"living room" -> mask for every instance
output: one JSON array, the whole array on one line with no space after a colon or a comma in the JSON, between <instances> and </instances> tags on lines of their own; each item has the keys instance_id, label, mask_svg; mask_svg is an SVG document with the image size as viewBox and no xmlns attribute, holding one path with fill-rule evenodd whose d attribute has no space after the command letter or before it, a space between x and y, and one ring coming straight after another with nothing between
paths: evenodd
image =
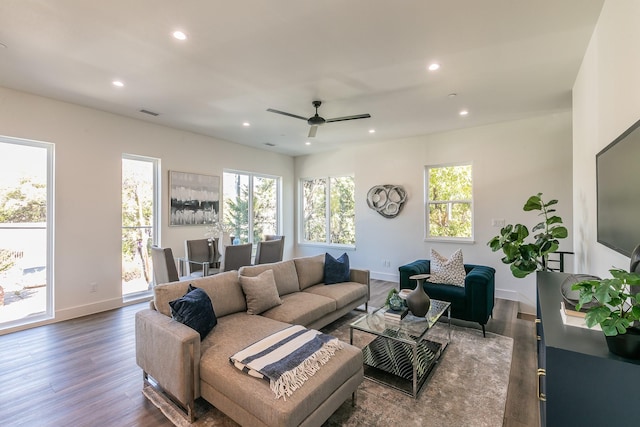
<instances>
[{"instance_id":1,"label":"living room","mask_svg":"<svg viewBox=\"0 0 640 427\"><path fill-rule=\"evenodd\" d=\"M626 266L630 260L595 242L595 154L640 118L640 99L634 95L640 87L640 62L633 43L640 35L636 23L640 15L639 5L635 1L606 0L572 87L568 87L566 97L572 96L569 108L468 128L345 146L337 150L293 157L268 150L262 150L58 100L4 87L0 88L0 134L14 137L55 143L55 239L54 244L55 322L123 306L121 286L121 197L120 174L122 153L146 155L162 159L162 179L166 181L169 169L221 176L225 169L253 171L282 177L283 235L296 236L298 178L321 175L353 174L356 180L356 249L348 252L353 266L371 269L372 277L389 280L397 276L397 267L418 258L427 258L431 247L447 255L462 246L465 261L496 267L496 297L520 302L523 313L533 313L535 305L534 278L516 280L485 243L500 230L491 225L493 219L531 224L531 216L520 209L528 196L538 192L560 201L558 211L571 233L561 249L574 251L572 270L604 276L611 265ZM423 182L424 166L472 161L474 172L475 244L435 243L424 241ZM386 219L366 207L366 192L374 185L388 183L405 186L409 198L398 218ZM203 229L187 227L169 227L165 219L161 228L161 245L173 247L179 256L185 239L202 237ZM315 254L318 248L297 245L294 238L286 240L285 258ZM162 212L168 212L168 192L163 181ZM96 292L90 292L88 284L96 282ZM388 266L381 264L382 259L390 261Z\"/></svg>"}]
</instances>

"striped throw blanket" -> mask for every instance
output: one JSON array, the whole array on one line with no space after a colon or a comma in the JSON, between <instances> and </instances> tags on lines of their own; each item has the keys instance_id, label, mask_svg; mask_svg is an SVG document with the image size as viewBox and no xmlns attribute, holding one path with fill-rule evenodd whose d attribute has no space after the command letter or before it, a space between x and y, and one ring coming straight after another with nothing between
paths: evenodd
<instances>
[{"instance_id":1,"label":"striped throw blanket","mask_svg":"<svg viewBox=\"0 0 640 427\"><path fill-rule=\"evenodd\" d=\"M343 343L336 338L298 325L294 325L275 333L249 346L230 357L230 362L239 369L257 378L263 378L269 381L271 390L275 393L277 399L291 395L294 391L301 387L308 378L313 375L339 350L343 348Z\"/></svg>"}]
</instances>

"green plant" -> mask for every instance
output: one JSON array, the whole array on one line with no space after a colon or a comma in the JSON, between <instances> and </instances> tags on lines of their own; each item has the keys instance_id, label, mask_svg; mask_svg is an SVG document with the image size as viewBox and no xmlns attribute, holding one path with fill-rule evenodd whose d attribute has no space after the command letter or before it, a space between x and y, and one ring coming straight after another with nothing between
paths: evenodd
<instances>
[{"instance_id":1,"label":"green plant","mask_svg":"<svg viewBox=\"0 0 640 427\"><path fill-rule=\"evenodd\" d=\"M392 288L388 293L385 301L385 305L388 306L389 306L390 300L393 296L393 295L398 294L398 290L394 288Z\"/></svg>"},{"instance_id":2,"label":"green plant","mask_svg":"<svg viewBox=\"0 0 640 427\"><path fill-rule=\"evenodd\" d=\"M501 259L503 263L508 264L514 277L522 278L537 270L547 270L549 253L555 252L559 246L559 239L566 238L568 234L567 228L562 225L562 219L558 216L553 214L556 210L552 207L559 202L555 199L545 203L541 198L542 192L528 198L523 208L524 211L540 211L539 215L544 219L532 228L531 233L539 232L532 237L536 240L532 242L525 241L529 235L529 231L527 227L521 224L509 224L502 228L499 235L492 238L488 243L492 251L502 250L505 256Z\"/></svg>"},{"instance_id":3,"label":"green plant","mask_svg":"<svg viewBox=\"0 0 640 427\"><path fill-rule=\"evenodd\" d=\"M579 303L575 306L579 310L585 304L597 300L597 305L590 308L585 314L585 323L590 328L598 324L606 336L614 336L620 334L625 334L628 328L633 327L636 321L640 320L640 293L633 294L630 286L640 285L640 273L630 273L620 269L611 269L610 273L614 277L605 279L584 281L572 285L572 289L580 292Z\"/></svg>"}]
</instances>

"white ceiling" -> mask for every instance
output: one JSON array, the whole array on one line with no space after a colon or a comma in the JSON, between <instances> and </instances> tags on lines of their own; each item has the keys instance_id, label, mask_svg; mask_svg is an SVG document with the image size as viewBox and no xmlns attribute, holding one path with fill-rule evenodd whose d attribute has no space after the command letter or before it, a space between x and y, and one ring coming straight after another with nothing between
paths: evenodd
<instances>
[{"instance_id":1,"label":"white ceiling","mask_svg":"<svg viewBox=\"0 0 640 427\"><path fill-rule=\"evenodd\" d=\"M0 44L0 86L7 87L251 146L296 156L353 144L412 136L570 110L572 86L604 0L254 0L232 1L196 0L0 0ZM320 115L326 118L368 113L372 118L324 124L313 139L306 138L310 127L302 120L267 112L267 107L307 117L313 115L312 100L322 100ZM177 28L187 33L188 41L177 41L170 36ZM425 69L433 61L442 65L435 73ZM142 108L159 113L156 118L139 112ZM126 83L123 88L113 87L112 81L118 79ZM470 111L466 118L457 114L463 109Z\"/></svg>"}]
</instances>

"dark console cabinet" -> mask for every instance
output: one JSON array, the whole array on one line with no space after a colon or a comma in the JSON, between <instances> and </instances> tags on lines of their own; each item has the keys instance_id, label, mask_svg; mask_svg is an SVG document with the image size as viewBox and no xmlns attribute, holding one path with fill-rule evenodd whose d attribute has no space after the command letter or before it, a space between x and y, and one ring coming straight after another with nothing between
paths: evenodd
<instances>
[{"instance_id":1,"label":"dark console cabinet","mask_svg":"<svg viewBox=\"0 0 640 427\"><path fill-rule=\"evenodd\" d=\"M537 272L537 300L538 372L541 425L550 427L589 426L640 426L640 362L630 361L609 353L603 332L564 324L560 312L560 305L562 298L560 291L561 284L569 274L550 272Z\"/></svg>"}]
</instances>

